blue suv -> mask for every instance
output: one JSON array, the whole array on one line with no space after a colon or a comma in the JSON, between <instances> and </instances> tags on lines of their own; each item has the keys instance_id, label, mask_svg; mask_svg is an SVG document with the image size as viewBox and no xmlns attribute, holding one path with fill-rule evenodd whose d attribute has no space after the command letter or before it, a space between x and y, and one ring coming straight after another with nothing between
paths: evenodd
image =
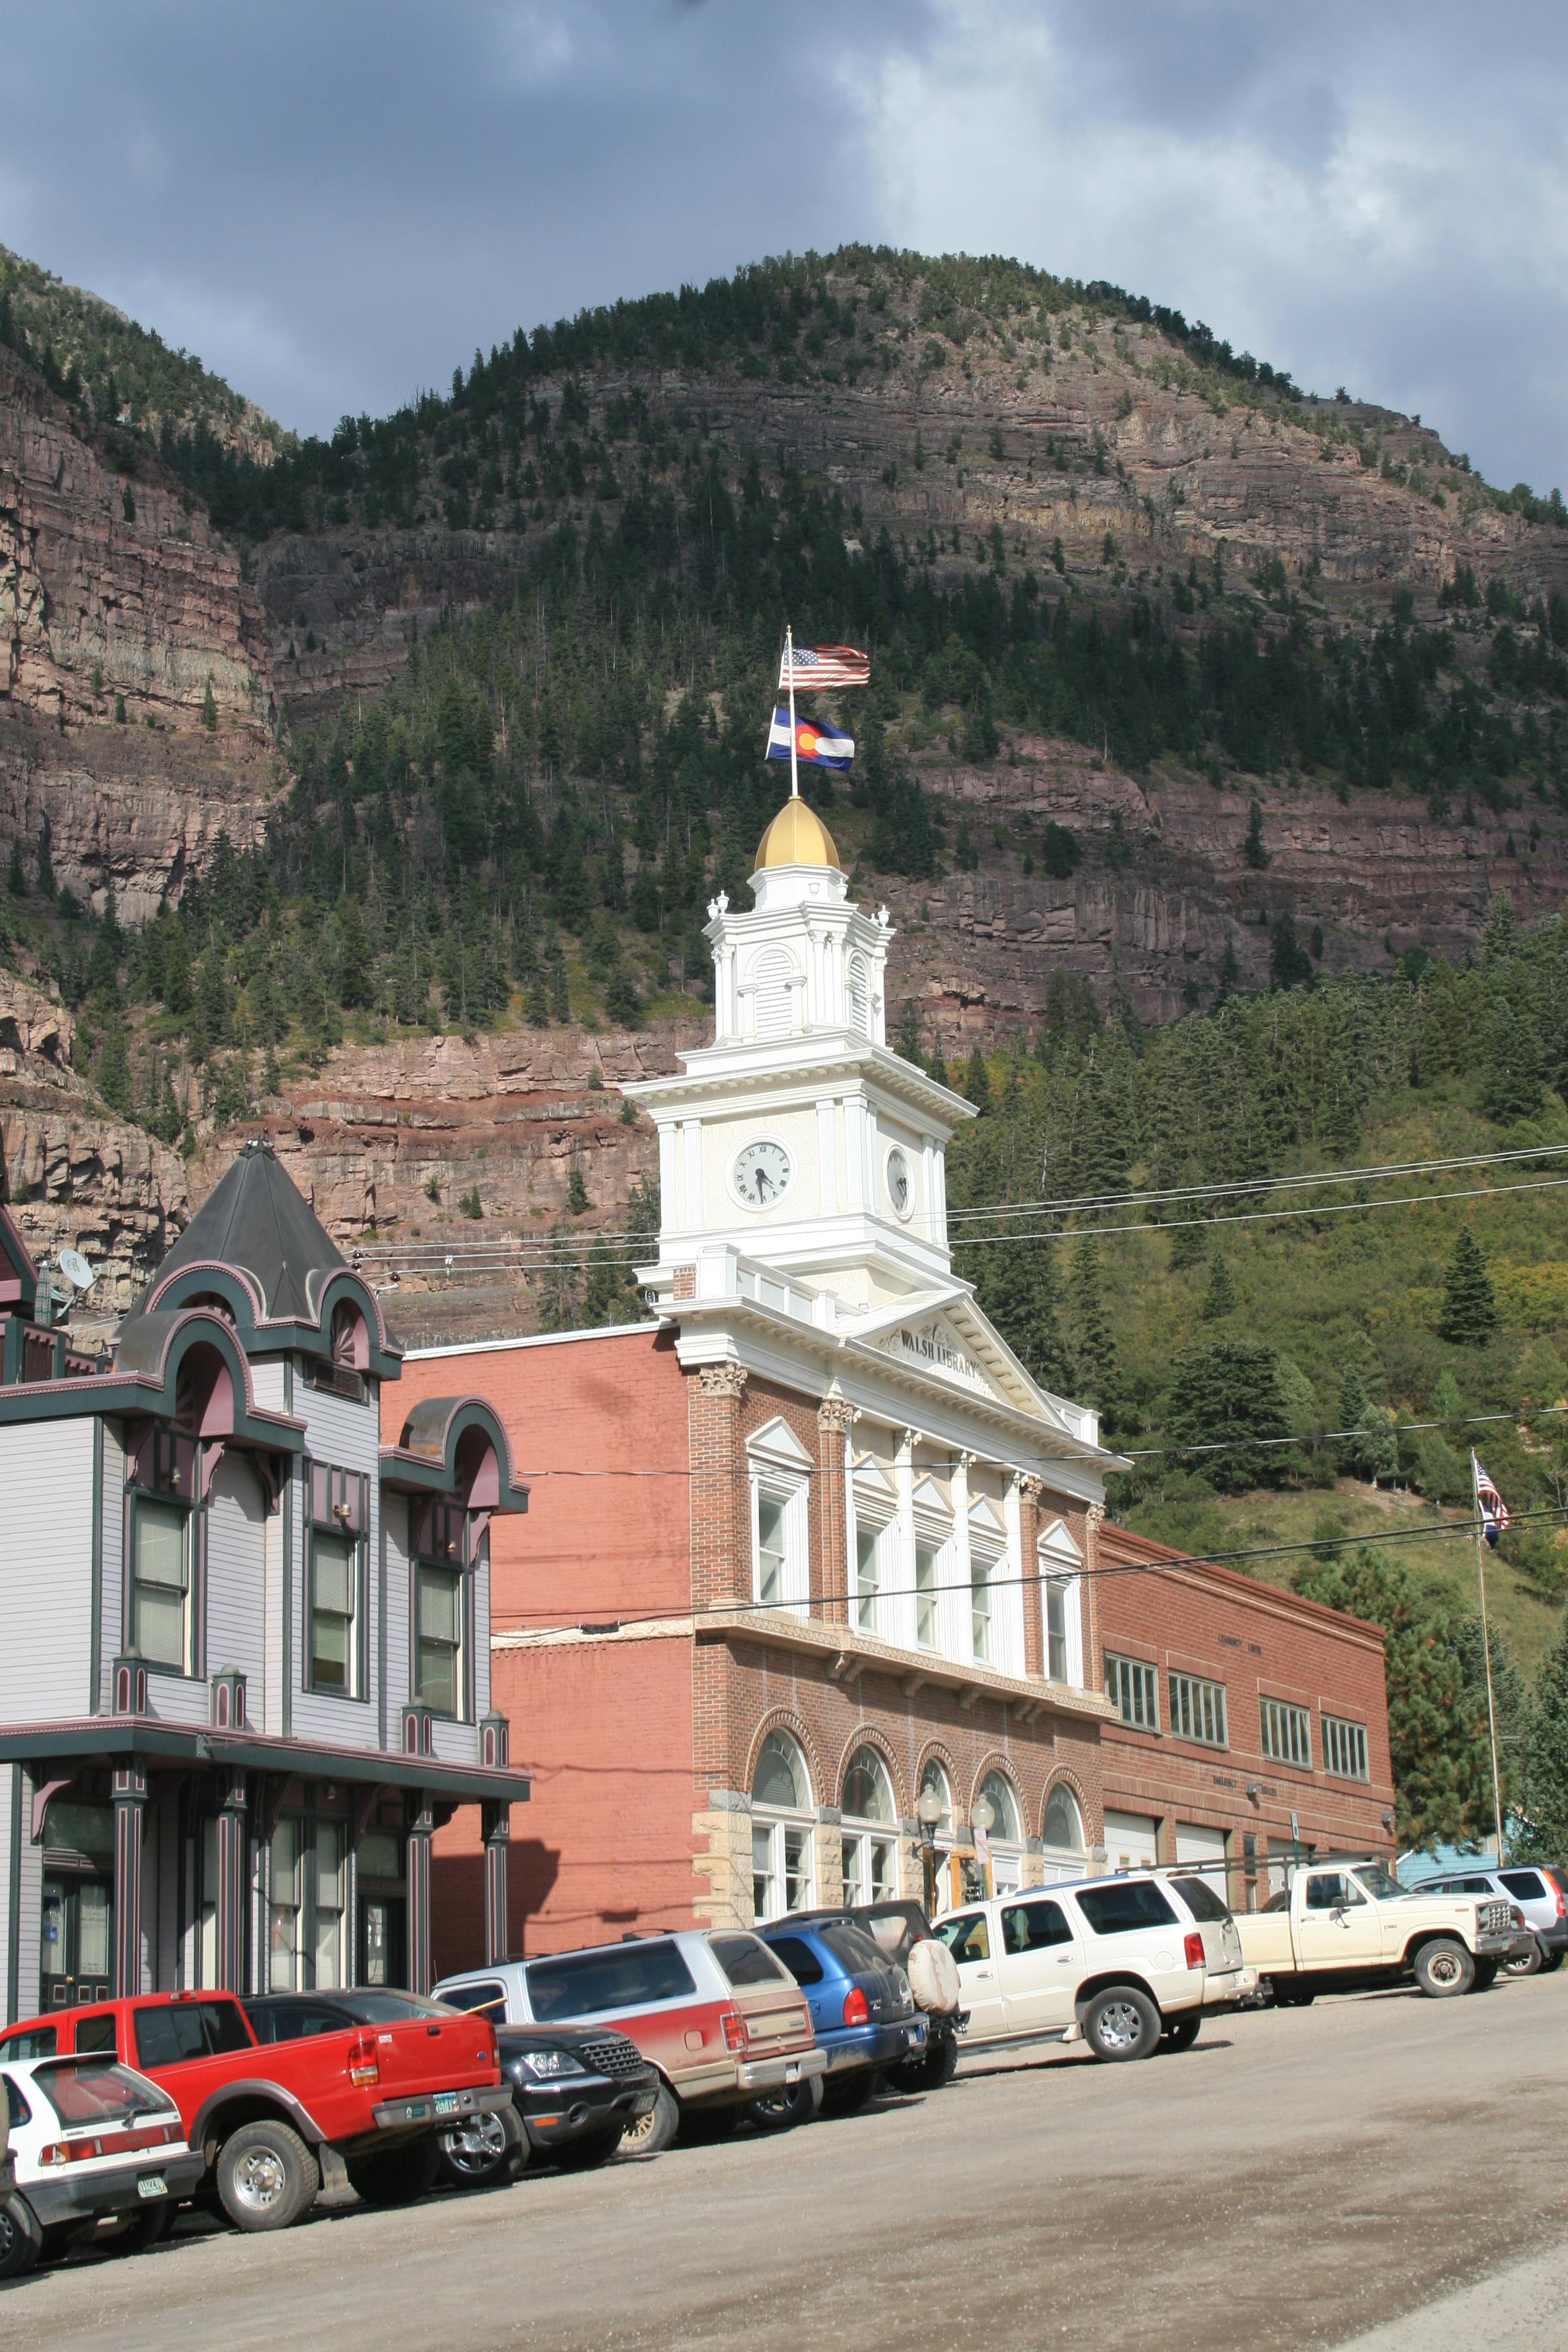
<instances>
[{"instance_id":1,"label":"blue suv","mask_svg":"<svg viewBox=\"0 0 1568 2352\"><path fill-rule=\"evenodd\" d=\"M822 2106L826 2112L848 2113L864 2105L879 2086L882 2068L921 2057L925 2046L926 2021L915 2005L907 1976L861 1929L844 1919L803 1921L783 1919L755 1931L794 1977L808 2001L816 2042L828 2055L828 2070L822 2081ZM769 2128L773 2102L758 2101L748 2110L754 2124ZM814 2095L815 2085L796 2086L794 2095Z\"/></svg>"}]
</instances>

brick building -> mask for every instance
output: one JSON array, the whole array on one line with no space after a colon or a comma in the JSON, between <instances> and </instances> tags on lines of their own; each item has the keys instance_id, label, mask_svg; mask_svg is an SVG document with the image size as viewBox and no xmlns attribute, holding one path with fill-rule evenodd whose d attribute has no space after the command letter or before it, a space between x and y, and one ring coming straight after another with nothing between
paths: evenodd
<instances>
[{"instance_id":1,"label":"brick building","mask_svg":"<svg viewBox=\"0 0 1568 2352\"><path fill-rule=\"evenodd\" d=\"M792 799L763 837L748 914L711 904L717 1035L674 1076L629 1087L659 1128L662 1223L657 1265L642 1274L657 1324L410 1354L405 1390L474 1380L497 1407L531 1485L530 1533L492 1532L495 1704L526 1691L533 1801L513 1825L513 1948L552 1948L657 1923L745 1920L803 1902L921 1885L915 1815L922 1783L936 1790L943 1898L986 1864L1001 1885L1084 1864L1100 1842L1100 1729L1110 1710L1100 1686L1092 1568L1107 1467L1094 1412L1039 1390L951 1270L943 1177L946 1141L971 1106L887 1047L883 993L889 924L851 906L830 837L805 803ZM455 1830L440 1848L442 1958L479 1949L480 1858Z\"/></svg>"},{"instance_id":2,"label":"brick building","mask_svg":"<svg viewBox=\"0 0 1568 2352\"><path fill-rule=\"evenodd\" d=\"M1118 1712L1101 1731L1105 1843L1110 1865L1147 1861L1226 1861L1233 1905L1252 1908L1268 1891L1268 1856L1298 1844L1322 1852L1394 1852L1394 1837L1383 1637L1378 1629L1231 1570L1202 1562L1109 1524L1100 1530L1099 1613L1106 1687Z\"/></svg>"}]
</instances>

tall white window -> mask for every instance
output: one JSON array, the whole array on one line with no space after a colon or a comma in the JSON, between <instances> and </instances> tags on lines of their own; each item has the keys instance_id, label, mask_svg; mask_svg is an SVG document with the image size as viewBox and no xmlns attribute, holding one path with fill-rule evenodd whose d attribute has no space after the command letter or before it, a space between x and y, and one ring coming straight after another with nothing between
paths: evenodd
<instances>
[{"instance_id":1,"label":"tall white window","mask_svg":"<svg viewBox=\"0 0 1568 2352\"><path fill-rule=\"evenodd\" d=\"M993 1891L997 1894L1014 1891L1022 1884L1022 1829L1016 1796L1010 1780L999 1769L986 1773L976 1794L990 1805L993 1820L988 1832Z\"/></svg>"},{"instance_id":2,"label":"tall white window","mask_svg":"<svg viewBox=\"0 0 1568 2352\"><path fill-rule=\"evenodd\" d=\"M762 1922L809 1906L813 1897L813 1808L805 1760L797 1744L785 1731L773 1730L765 1737L759 1753L752 1784L752 1894L754 1920Z\"/></svg>"},{"instance_id":3,"label":"tall white window","mask_svg":"<svg viewBox=\"0 0 1568 2352\"><path fill-rule=\"evenodd\" d=\"M1106 1691L1124 1723L1145 1731L1159 1731L1158 1673L1151 1664L1105 1654Z\"/></svg>"},{"instance_id":4,"label":"tall white window","mask_svg":"<svg viewBox=\"0 0 1568 2352\"><path fill-rule=\"evenodd\" d=\"M858 1905L892 1897L898 1894L898 1827L891 1789L885 1765L876 1749L868 1745L856 1750L846 1771L841 1801L843 1875L846 1905Z\"/></svg>"},{"instance_id":5,"label":"tall white window","mask_svg":"<svg viewBox=\"0 0 1568 2352\"><path fill-rule=\"evenodd\" d=\"M1081 1552L1064 1521L1058 1519L1040 1535L1037 1549L1037 1566L1040 1578L1046 1670L1048 1679L1077 1687L1083 1684L1081 1612Z\"/></svg>"},{"instance_id":6,"label":"tall white window","mask_svg":"<svg viewBox=\"0 0 1568 2352\"><path fill-rule=\"evenodd\" d=\"M935 1650L939 1640L939 1553L929 1544L917 1544L915 1554L915 1601L916 1641L920 1647Z\"/></svg>"},{"instance_id":7,"label":"tall white window","mask_svg":"<svg viewBox=\"0 0 1568 2352\"><path fill-rule=\"evenodd\" d=\"M786 1561L785 1522L786 1503L773 1494L759 1493L757 1506L756 1597L765 1607L779 1605L784 1601Z\"/></svg>"},{"instance_id":8,"label":"tall white window","mask_svg":"<svg viewBox=\"0 0 1568 2352\"><path fill-rule=\"evenodd\" d=\"M190 1672L192 1643L190 1601L190 1513L181 1507L137 1496L134 1511L134 1570L132 1593L132 1639L147 1663L183 1674Z\"/></svg>"},{"instance_id":9,"label":"tall white window","mask_svg":"<svg viewBox=\"0 0 1568 2352\"><path fill-rule=\"evenodd\" d=\"M756 1433L748 1443L752 1486L752 1597L760 1606L806 1612L809 1591L809 1482L811 1457L781 1418Z\"/></svg>"},{"instance_id":10,"label":"tall white window","mask_svg":"<svg viewBox=\"0 0 1568 2352\"><path fill-rule=\"evenodd\" d=\"M1086 1844L1081 1813L1073 1793L1065 1784L1058 1782L1048 1794L1043 1819L1042 1842L1047 1852L1081 1858Z\"/></svg>"},{"instance_id":11,"label":"tall white window","mask_svg":"<svg viewBox=\"0 0 1568 2352\"><path fill-rule=\"evenodd\" d=\"M269 1848L268 1931L268 1989L273 1991L329 1990L345 1981L344 1916L346 1895L346 1828L341 1821L286 1814L276 1823Z\"/></svg>"},{"instance_id":12,"label":"tall white window","mask_svg":"<svg viewBox=\"0 0 1568 2352\"><path fill-rule=\"evenodd\" d=\"M857 1526L856 1556L855 1622L859 1629L875 1634L881 1632L879 1604L882 1581L883 1530L872 1525L861 1524Z\"/></svg>"},{"instance_id":13,"label":"tall white window","mask_svg":"<svg viewBox=\"0 0 1568 2352\"><path fill-rule=\"evenodd\" d=\"M975 1662L988 1664L993 1661L994 1650L993 1612L994 1608L993 1580L996 1562L990 1558L975 1553L971 1560L970 1613L972 1654Z\"/></svg>"}]
</instances>

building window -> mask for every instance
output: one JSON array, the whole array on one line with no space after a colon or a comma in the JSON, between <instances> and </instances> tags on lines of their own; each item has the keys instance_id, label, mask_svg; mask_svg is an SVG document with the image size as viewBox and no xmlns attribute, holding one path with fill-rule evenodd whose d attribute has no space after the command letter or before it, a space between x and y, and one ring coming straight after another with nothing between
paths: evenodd
<instances>
[{"instance_id":1,"label":"building window","mask_svg":"<svg viewBox=\"0 0 1568 2352\"><path fill-rule=\"evenodd\" d=\"M313 1989L319 1990L343 1984L343 1937L345 1832L342 1823L322 1820L316 1822L314 1842L315 1895L312 1945L314 1957Z\"/></svg>"},{"instance_id":2,"label":"building window","mask_svg":"<svg viewBox=\"0 0 1568 2352\"><path fill-rule=\"evenodd\" d=\"M303 1989L301 1929L302 1898L300 1859L300 1822L291 1817L278 1822L270 1843L268 1929L268 1989L274 1992Z\"/></svg>"},{"instance_id":3,"label":"building window","mask_svg":"<svg viewBox=\"0 0 1568 2352\"><path fill-rule=\"evenodd\" d=\"M416 1564L416 1696L419 1703L440 1714L456 1718L462 1715L464 1581L462 1572L421 1561Z\"/></svg>"},{"instance_id":4,"label":"building window","mask_svg":"<svg viewBox=\"0 0 1568 2352\"><path fill-rule=\"evenodd\" d=\"M1126 1725L1156 1733L1160 1728L1158 1707L1158 1677L1153 1665L1106 1653L1105 1661L1106 1692Z\"/></svg>"},{"instance_id":5,"label":"building window","mask_svg":"<svg viewBox=\"0 0 1568 2352\"><path fill-rule=\"evenodd\" d=\"M1044 1812L1042 1841L1047 1849L1081 1857L1086 1846L1081 1813L1072 1791L1065 1784L1059 1783L1050 1791Z\"/></svg>"},{"instance_id":6,"label":"building window","mask_svg":"<svg viewBox=\"0 0 1568 2352\"><path fill-rule=\"evenodd\" d=\"M285 1815L278 1822L270 1843L268 1905L268 1990L276 1991L330 1990L345 1982L344 1933L346 1830L341 1822L326 1818Z\"/></svg>"},{"instance_id":7,"label":"building window","mask_svg":"<svg viewBox=\"0 0 1568 2352\"><path fill-rule=\"evenodd\" d=\"M856 1567L855 1622L859 1629L875 1634L879 1632L879 1608L883 1528L861 1525L856 1528Z\"/></svg>"},{"instance_id":8,"label":"building window","mask_svg":"<svg viewBox=\"0 0 1568 2352\"><path fill-rule=\"evenodd\" d=\"M311 1529L309 1682L311 1689L352 1696L354 1683L354 1633L359 1545L349 1537Z\"/></svg>"},{"instance_id":9,"label":"building window","mask_svg":"<svg viewBox=\"0 0 1568 2352\"><path fill-rule=\"evenodd\" d=\"M1168 1677L1170 1731L1174 1735L1195 1742L1223 1748L1227 1745L1226 1691L1224 1685L1173 1672Z\"/></svg>"},{"instance_id":10,"label":"building window","mask_svg":"<svg viewBox=\"0 0 1568 2352\"><path fill-rule=\"evenodd\" d=\"M752 1781L753 1917L762 1922L809 1906L813 1893L813 1822L811 1792L804 1756L789 1734L775 1729L763 1739Z\"/></svg>"},{"instance_id":11,"label":"building window","mask_svg":"<svg viewBox=\"0 0 1568 2352\"><path fill-rule=\"evenodd\" d=\"M917 1545L915 1554L915 1592L916 1640L920 1647L934 1650L938 1645L938 1552L930 1546Z\"/></svg>"},{"instance_id":12,"label":"building window","mask_svg":"<svg viewBox=\"0 0 1568 2352\"><path fill-rule=\"evenodd\" d=\"M1015 1892L1022 1882L1022 1832L1016 1792L1005 1774L996 1769L986 1773L976 1794L990 1805L993 1816L987 1834L994 1894Z\"/></svg>"},{"instance_id":13,"label":"building window","mask_svg":"<svg viewBox=\"0 0 1568 2352\"><path fill-rule=\"evenodd\" d=\"M1076 1687L1081 1685L1083 1675L1080 1603L1082 1553L1064 1521L1058 1517L1040 1535L1037 1548L1037 1564L1042 1588L1046 1671L1048 1679Z\"/></svg>"},{"instance_id":14,"label":"building window","mask_svg":"<svg viewBox=\"0 0 1568 2352\"><path fill-rule=\"evenodd\" d=\"M893 1898L898 1893L897 1822L889 1780L880 1755L868 1745L857 1749L846 1772L841 1801L844 1828L841 1844L845 1903L856 1905Z\"/></svg>"},{"instance_id":15,"label":"building window","mask_svg":"<svg viewBox=\"0 0 1568 2352\"><path fill-rule=\"evenodd\" d=\"M149 1664L184 1674L191 1672L192 1622L190 1584L191 1514L179 1506L138 1496L134 1510L134 1552L130 1639Z\"/></svg>"},{"instance_id":16,"label":"building window","mask_svg":"<svg viewBox=\"0 0 1568 2352\"><path fill-rule=\"evenodd\" d=\"M1370 1779L1366 1731L1364 1726L1355 1722L1324 1715L1321 1719L1323 1769L1331 1775L1364 1781Z\"/></svg>"},{"instance_id":17,"label":"building window","mask_svg":"<svg viewBox=\"0 0 1568 2352\"><path fill-rule=\"evenodd\" d=\"M1310 1770L1311 1767L1310 1719L1307 1709L1267 1697L1260 1700L1262 1748L1265 1758Z\"/></svg>"},{"instance_id":18,"label":"building window","mask_svg":"<svg viewBox=\"0 0 1568 2352\"><path fill-rule=\"evenodd\" d=\"M1067 1580L1054 1578L1047 1580L1045 1587L1047 1676L1050 1680L1065 1683L1069 1680L1069 1649L1068 1610L1071 1589Z\"/></svg>"},{"instance_id":19,"label":"building window","mask_svg":"<svg viewBox=\"0 0 1568 2352\"><path fill-rule=\"evenodd\" d=\"M779 1606L783 1602L786 1559L784 1525L785 1504L773 1496L759 1496L757 1509L757 1600L767 1607Z\"/></svg>"},{"instance_id":20,"label":"building window","mask_svg":"<svg viewBox=\"0 0 1568 2352\"><path fill-rule=\"evenodd\" d=\"M809 1596L808 1487L812 1459L781 1417L752 1435L747 1444L751 1465L751 1504L754 1599L759 1606L806 1612Z\"/></svg>"},{"instance_id":21,"label":"building window","mask_svg":"<svg viewBox=\"0 0 1568 2352\"><path fill-rule=\"evenodd\" d=\"M989 1558L971 1555L971 1629L972 1654L976 1663L991 1663L993 1656L993 1596L992 1581L996 1562Z\"/></svg>"}]
</instances>

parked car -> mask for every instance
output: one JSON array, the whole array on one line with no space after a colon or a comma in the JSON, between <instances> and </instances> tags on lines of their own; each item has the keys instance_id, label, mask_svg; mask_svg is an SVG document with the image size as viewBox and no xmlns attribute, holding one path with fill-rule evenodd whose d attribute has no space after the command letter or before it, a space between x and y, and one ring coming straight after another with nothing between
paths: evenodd
<instances>
[{"instance_id":1,"label":"parked car","mask_svg":"<svg viewBox=\"0 0 1568 2352\"><path fill-rule=\"evenodd\" d=\"M951 2079L956 2066L960 2039L969 2018L961 2006L958 1977L943 1942L937 1938L919 1901L890 1896L868 1905L795 1913L774 1925L812 1924L843 1918L869 1937L886 1958L900 1965L909 1978L913 1997L926 2021L924 2048L885 2067L884 2077L889 2087L908 2094L938 2089Z\"/></svg>"},{"instance_id":2,"label":"parked car","mask_svg":"<svg viewBox=\"0 0 1568 2352\"><path fill-rule=\"evenodd\" d=\"M342 2158L350 2184L370 2203L402 2204L429 2187L437 2159L437 2133L510 2103L510 2088L500 2082L494 2030L486 2020L442 2012L260 2044L239 2000L226 1992L157 1993L58 2010L21 2021L0 2035L0 2062L74 2053L133 2060L176 2103L189 2143L207 2158L198 2193L214 2199L237 2227L249 2231L283 2228L308 2210L321 2185L322 2155L330 2149Z\"/></svg>"},{"instance_id":3,"label":"parked car","mask_svg":"<svg viewBox=\"0 0 1568 2352\"><path fill-rule=\"evenodd\" d=\"M1246 1958L1269 1984L1277 2006L1307 2006L1320 1992L1356 1990L1413 1979L1422 1992L1436 1999L1489 1988L1504 1960L1523 1942L1523 1916L1510 1897L1488 1893L1479 1897L1407 1890L1394 1877L1384 1860L1373 1858L1320 1864L1286 1863L1287 1884L1259 1912L1242 1915L1237 1922Z\"/></svg>"},{"instance_id":4,"label":"parked car","mask_svg":"<svg viewBox=\"0 0 1568 2352\"><path fill-rule=\"evenodd\" d=\"M504 2179L536 2154L566 2169L586 2169L606 2161L620 2147L625 2130L654 2109L658 2085L658 2074L627 2036L603 2029L501 2025L497 2032L501 2075L511 2090L510 2106L474 2117L440 2136L440 2174L452 2187L479 2187ZM505 1987L492 1978L455 1987L447 2002L419 2002L420 2008L505 2015ZM331 1996L332 2002L416 2002L416 1995L373 1993Z\"/></svg>"},{"instance_id":5,"label":"parked car","mask_svg":"<svg viewBox=\"0 0 1568 2352\"><path fill-rule=\"evenodd\" d=\"M514 1959L445 1978L434 1988L437 1999L457 2004L470 1985L501 1986L506 2024L613 2027L631 2039L659 2076L654 2106L627 2128L623 2144L633 2152L648 2153L667 2146L679 2129L717 2133L731 2126L748 2101L822 2076L827 2057L815 2043L807 2001L782 1964L751 1931L682 1929L525 1960ZM496 2017L492 1995L485 2014Z\"/></svg>"},{"instance_id":6,"label":"parked car","mask_svg":"<svg viewBox=\"0 0 1568 2352\"><path fill-rule=\"evenodd\" d=\"M1185 2050L1196 2040L1205 2012L1237 2007L1256 1990L1256 1978L1244 1965L1235 1921L1221 1900L1200 1881L1135 1872L1027 1890L963 1907L934 1923L956 1961L970 2022L963 2046L979 2049L1040 2041L1081 2042L1098 2060L1121 2061L1152 2056L1158 2049Z\"/></svg>"},{"instance_id":7,"label":"parked car","mask_svg":"<svg viewBox=\"0 0 1568 2352\"><path fill-rule=\"evenodd\" d=\"M757 1933L805 1993L816 2039L827 2056L822 2104L828 2112L848 2113L864 2105L880 2084L882 2068L923 2057L927 2024L917 2008L905 1970L848 1918L805 1919L797 1916L759 1927ZM800 2085L750 2105L747 2113L761 2129L777 2128L792 2102L809 2096L809 2086Z\"/></svg>"},{"instance_id":8,"label":"parked car","mask_svg":"<svg viewBox=\"0 0 1568 2352\"><path fill-rule=\"evenodd\" d=\"M16 2275L32 2267L42 2252L58 2250L110 2224L125 2251L140 2250L163 2235L178 2203L194 2193L205 2168L203 2154L189 2147L177 2105L147 2076L101 2055L17 2059L8 2055L1 2068L14 2185L0 2209L0 2277Z\"/></svg>"},{"instance_id":9,"label":"parked car","mask_svg":"<svg viewBox=\"0 0 1568 2352\"><path fill-rule=\"evenodd\" d=\"M1503 1959L1502 1972L1509 1975L1526 1976L1560 1967L1568 1949L1568 1901L1563 1885L1549 1869L1525 1865L1490 1866L1479 1864L1462 1872L1420 1882L1411 1892L1421 1896L1438 1894L1502 1897L1518 1906L1530 1937L1527 1945Z\"/></svg>"}]
</instances>

